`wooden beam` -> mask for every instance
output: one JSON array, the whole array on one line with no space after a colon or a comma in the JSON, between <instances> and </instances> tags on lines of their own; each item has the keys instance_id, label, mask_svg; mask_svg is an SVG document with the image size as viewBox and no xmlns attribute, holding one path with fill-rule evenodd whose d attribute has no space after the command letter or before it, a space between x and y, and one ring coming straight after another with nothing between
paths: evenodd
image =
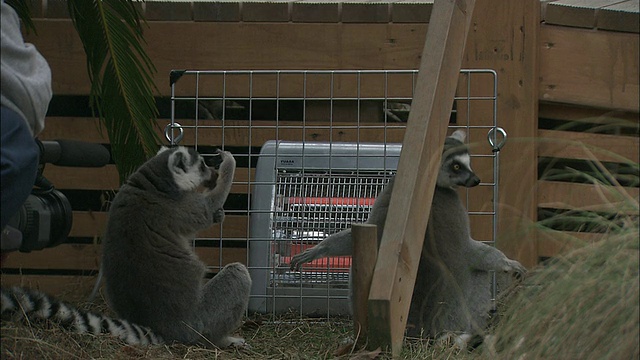
<instances>
[{"instance_id":1,"label":"wooden beam","mask_svg":"<svg viewBox=\"0 0 640 360\"><path fill-rule=\"evenodd\" d=\"M496 114L498 126L503 127L509 136L506 145L499 153L499 173L498 186L499 196L497 245L507 256L517 259L526 266L534 266L537 262L535 235L529 226L537 220L535 189L537 174L536 138L538 126L537 118L538 98L538 62L539 0L512 1L508 0L478 0L473 19L474 28L469 35L463 68L487 68L496 70L498 83L498 93ZM482 116L482 113L471 112L471 119Z\"/></svg>"},{"instance_id":2,"label":"wooden beam","mask_svg":"<svg viewBox=\"0 0 640 360\"><path fill-rule=\"evenodd\" d=\"M363 344L367 341L368 335L368 323L367 304L370 287L378 253L377 226L373 224L360 223L352 225L353 254L352 259L352 298L353 310L354 336L358 344Z\"/></svg>"},{"instance_id":3,"label":"wooden beam","mask_svg":"<svg viewBox=\"0 0 640 360\"><path fill-rule=\"evenodd\" d=\"M440 0L434 4L429 31L426 38L413 102L404 139L396 177L379 253L385 255L378 257L369 298L369 344L373 349L379 346L390 350L395 357L401 350L406 322L426 228L443 146L468 32L475 0Z\"/></svg>"}]
</instances>

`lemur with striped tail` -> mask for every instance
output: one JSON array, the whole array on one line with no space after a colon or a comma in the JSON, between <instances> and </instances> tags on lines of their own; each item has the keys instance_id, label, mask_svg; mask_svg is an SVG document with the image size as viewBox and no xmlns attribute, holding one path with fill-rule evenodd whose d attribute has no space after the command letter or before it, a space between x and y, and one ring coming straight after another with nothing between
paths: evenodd
<instances>
[{"instance_id":1,"label":"lemur with striped tail","mask_svg":"<svg viewBox=\"0 0 640 360\"><path fill-rule=\"evenodd\" d=\"M207 166L202 156L192 149L181 147L168 149L164 147L156 155L141 166L122 186L111 204L103 244L102 268L105 278L107 301L121 319L114 319L98 314L85 312L37 291L18 288L2 288L1 297L2 317L26 317L30 320L51 319L76 332L98 334L104 333L116 336L131 344L181 343L211 345L221 347L246 345L244 339L229 336L239 325L247 307L252 280L245 266L239 263L228 264L216 276L204 283L206 265L197 257L191 242L197 233L224 219L223 205L230 191L235 169L235 160L229 152L219 151L222 161L218 171Z\"/></svg>"}]
</instances>

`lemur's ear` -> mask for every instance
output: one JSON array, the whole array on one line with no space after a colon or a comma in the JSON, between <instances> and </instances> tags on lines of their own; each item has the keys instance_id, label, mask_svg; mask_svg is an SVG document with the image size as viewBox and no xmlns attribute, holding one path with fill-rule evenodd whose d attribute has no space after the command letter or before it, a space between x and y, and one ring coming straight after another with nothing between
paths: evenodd
<instances>
[{"instance_id":1,"label":"lemur's ear","mask_svg":"<svg viewBox=\"0 0 640 360\"><path fill-rule=\"evenodd\" d=\"M165 146L161 146L156 155L157 155L169 149L169 148Z\"/></svg>"},{"instance_id":2,"label":"lemur's ear","mask_svg":"<svg viewBox=\"0 0 640 360\"><path fill-rule=\"evenodd\" d=\"M466 138L466 132L460 128L452 133L450 137L451 137L460 141L464 143L464 142Z\"/></svg>"},{"instance_id":3,"label":"lemur's ear","mask_svg":"<svg viewBox=\"0 0 640 360\"><path fill-rule=\"evenodd\" d=\"M179 169L184 173L188 172L187 171L187 165L185 155L183 151L177 151L170 155L169 156L169 163L173 170L177 172L176 170Z\"/></svg>"}]
</instances>

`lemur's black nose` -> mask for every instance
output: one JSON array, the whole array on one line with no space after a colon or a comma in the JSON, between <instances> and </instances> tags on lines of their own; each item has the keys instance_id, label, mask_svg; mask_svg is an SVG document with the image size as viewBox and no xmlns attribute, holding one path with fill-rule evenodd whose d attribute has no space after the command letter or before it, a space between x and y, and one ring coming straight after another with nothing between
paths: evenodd
<instances>
[{"instance_id":1,"label":"lemur's black nose","mask_svg":"<svg viewBox=\"0 0 640 360\"><path fill-rule=\"evenodd\" d=\"M481 181L479 177L475 175L473 177L469 178L465 184L466 187L474 187L480 184Z\"/></svg>"}]
</instances>

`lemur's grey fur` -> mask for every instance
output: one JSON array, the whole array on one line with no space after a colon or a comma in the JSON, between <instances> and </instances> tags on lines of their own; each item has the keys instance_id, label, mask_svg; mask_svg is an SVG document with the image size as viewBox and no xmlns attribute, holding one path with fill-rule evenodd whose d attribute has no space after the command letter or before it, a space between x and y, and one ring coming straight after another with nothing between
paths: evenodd
<instances>
[{"instance_id":1,"label":"lemur's grey fur","mask_svg":"<svg viewBox=\"0 0 640 360\"><path fill-rule=\"evenodd\" d=\"M470 334L477 334L483 331L487 325L491 304L491 291L488 271L493 270L521 275L527 270L518 262L507 258L500 250L471 238L467 212L454 189L458 186L474 187L481 182L470 167L468 148L464 146L465 132L459 129L446 139L421 257L407 323L407 334L411 336L435 337L447 332L462 332ZM302 264L322 257L352 255L351 229L347 229L328 237L314 247L294 256L290 264L292 269L299 269ZM378 245L380 244L394 182L393 177L375 201L366 223L375 224L378 228Z\"/></svg>"},{"instance_id":2,"label":"lemur's grey fur","mask_svg":"<svg viewBox=\"0 0 640 360\"><path fill-rule=\"evenodd\" d=\"M132 174L116 195L109 211L109 218L103 242L102 268L106 278L106 291L109 302L121 319L116 319L80 310L71 305L52 298L38 291L16 287L1 289L2 317L26 317L31 320L50 319L78 333L109 334L116 336L131 344L155 344L165 342L199 343L224 347L231 345L245 345L244 339L231 337L230 333L238 327L247 307L251 283L249 273L244 265L237 263L228 264L212 279L204 283L206 268L194 252L191 242L197 232L223 220L224 214L222 207L229 193L235 170L235 161L229 152L220 152L222 162L218 173L206 165L202 157L193 150L180 147L172 149L164 148Z\"/></svg>"},{"instance_id":3,"label":"lemur's grey fur","mask_svg":"<svg viewBox=\"0 0 640 360\"><path fill-rule=\"evenodd\" d=\"M219 152L222 159L217 178L213 176L215 172L205 164L204 159L192 149L179 147L161 151L133 174L121 188L112 203L104 240L103 261L107 297L114 310L125 319L150 328L165 340L186 343L212 343L220 347L244 344L244 339L231 337L230 333L238 327L247 307L250 290L251 280L245 265L233 263L226 266L212 279L203 284L206 267L197 257L191 242L197 232L223 220L224 214L222 207L230 191L235 169L235 160L229 152ZM204 192L196 191L202 186L206 187Z\"/></svg>"}]
</instances>

